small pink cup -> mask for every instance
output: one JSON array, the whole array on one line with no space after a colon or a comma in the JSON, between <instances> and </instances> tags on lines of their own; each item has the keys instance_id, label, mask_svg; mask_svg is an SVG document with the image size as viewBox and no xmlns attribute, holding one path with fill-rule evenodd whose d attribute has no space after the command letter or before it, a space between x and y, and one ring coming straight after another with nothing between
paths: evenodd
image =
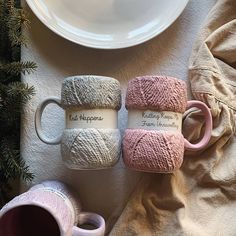
<instances>
[{"instance_id":1,"label":"small pink cup","mask_svg":"<svg viewBox=\"0 0 236 236\"><path fill-rule=\"evenodd\" d=\"M93 213L81 212L80 205L75 195L65 184L57 181L45 181L33 187L28 191L16 197L3 207L0 212L0 235L3 236L103 236L105 231L105 222L102 216ZM82 229L76 225L93 225L95 229Z\"/></svg>"}]
</instances>

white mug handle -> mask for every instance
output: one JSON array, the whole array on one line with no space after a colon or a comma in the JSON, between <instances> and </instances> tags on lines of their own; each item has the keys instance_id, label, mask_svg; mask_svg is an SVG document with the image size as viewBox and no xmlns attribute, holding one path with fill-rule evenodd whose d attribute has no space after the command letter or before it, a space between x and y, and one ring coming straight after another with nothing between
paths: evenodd
<instances>
[{"instance_id":1,"label":"white mug handle","mask_svg":"<svg viewBox=\"0 0 236 236\"><path fill-rule=\"evenodd\" d=\"M51 103L55 103L56 104L60 107L61 107L61 101L59 98L55 97L49 97L47 98L39 104L36 110L35 117L35 129L38 136L40 140L44 142L45 143L53 145L55 144L59 144L61 141L62 135L58 137L54 138L49 138L46 136L45 135L42 129L41 118L42 118L42 114L46 106Z\"/></svg>"},{"instance_id":2,"label":"white mug handle","mask_svg":"<svg viewBox=\"0 0 236 236\"><path fill-rule=\"evenodd\" d=\"M97 228L95 229L89 230L80 228L77 226L73 226L72 232L72 236L104 236L105 232L105 221L102 216L99 215L94 213L85 212L81 212L79 216L79 220L78 224L82 225L83 224L88 223L93 225Z\"/></svg>"}]
</instances>

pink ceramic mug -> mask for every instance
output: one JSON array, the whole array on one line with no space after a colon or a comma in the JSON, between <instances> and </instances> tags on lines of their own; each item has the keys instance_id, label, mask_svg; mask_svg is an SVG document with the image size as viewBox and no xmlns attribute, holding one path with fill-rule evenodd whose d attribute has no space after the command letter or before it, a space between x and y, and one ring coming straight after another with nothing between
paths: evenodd
<instances>
[{"instance_id":1,"label":"pink ceramic mug","mask_svg":"<svg viewBox=\"0 0 236 236\"><path fill-rule=\"evenodd\" d=\"M203 102L193 100L187 102L187 87L185 82L174 77L154 75L152 76L145 76L137 77L129 81L127 89L125 105L128 111L128 121L127 128L124 133L122 145L122 154L125 165L130 168L136 170L141 171L161 173L171 173L180 168L183 162L184 154L185 149L196 151L204 148L209 142L212 131L212 118L210 110ZM194 107L201 110L205 119L205 131L202 138L196 143L192 143L183 136L182 131L182 122L184 111Z\"/></svg>"},{"instance_id":2,"label":"pink ceramic mug","mask_svg":"<svg viewBox=\"0 0 236 236\"><path fill-rule=\"evenodd\" d=\"M0 235L5 236L81 236L103 236L105 231L105 221L101 216L94 213L81 212L80 205L74 193L63 183L56 181L45 181L33 187L28 191L16 197L3 207L0 212ZM93 225L95 229L83 229L78 227L77 224L81 225L86 224Z\"/></svg>"}]
</instances>

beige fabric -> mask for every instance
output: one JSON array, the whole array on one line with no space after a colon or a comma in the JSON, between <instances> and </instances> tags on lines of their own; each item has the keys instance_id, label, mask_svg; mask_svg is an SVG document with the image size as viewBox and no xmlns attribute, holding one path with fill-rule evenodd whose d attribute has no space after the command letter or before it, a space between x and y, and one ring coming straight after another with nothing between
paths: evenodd
<instances>
[{"instance_id":1,"label":"beige fabric","mask_svg":"<svg viewBox=\"0 0 236 236\"><path fill-rule=\"evenodd\" d=\"M236 236L236 149L235 126L236 96L236 0L219 0L210 12L196 43L190 61L189 76L192 92L195 98L204 102L211 108L213 119L213 128L211 140L207 148L197 153L186 152L184 163L181 169L172 174L148 174L144 177L128 203L110 235L120 236L151 235L165 235L170 236L174 235L209 236ZM193 142L199 138L203 130L203 117L199 111L194 110L186 115L184 121L184 135Z\"/></svg>"}]
</instances>

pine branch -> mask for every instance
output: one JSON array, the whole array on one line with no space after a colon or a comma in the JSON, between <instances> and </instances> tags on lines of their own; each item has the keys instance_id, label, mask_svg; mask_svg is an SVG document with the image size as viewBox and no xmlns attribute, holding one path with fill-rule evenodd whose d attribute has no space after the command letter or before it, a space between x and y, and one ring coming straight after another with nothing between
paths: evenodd
<instances>
[{"instance_id":1,"label":"pine branch","mask_svg":"<svg viewBox=\"0 0 236 236\"><path fill-rule=\"evenodd\" d=\"M14 9L15 5L14 0L5 0L7 8L10 14L11 12L12 14L12 12Z\"/></svg>"},{"instance_id":2,"label":"pine branch","mask_svg":"<svg viewBox=\"0 0 236 236\"><path fill-rule=\"evenodd\" d=\"M10 14L9 15L6 19L6 25L8 29L8 36L11 42L11 45L14 46L20 45L22 44L26 45L27 41L27 38L22 34L21 29L22 26L27 27L29 27L29 21L26 14L23 9L18 9L16 8L12 5L14 1L8 1L8 3L7 7Z\"/></svg>"},{"instance_id":3,"label":"pine branch","mask_svg":"<svg viewBox=\"0 0 236 236\"><path fill-rule=\"evenodd\" d=\"M4 1L2 0L0 0L0 20L2 21L4 13Z\"/></svg>"},{"instance_id":4,"label":"pine branch","mask_svg":"<svg viewBox=\"0 0 236 236\"><path fill-rule=\"evenodd\" d=\"M37 67L36 63L30 61L22 62L16 61L18 62L13 62L6 64L1 64L0 62L0 70L1 70L8 74L15 75L19 75L20 73L25 74L29 74L35 71Z\"/></svg>"},{"instance_id":5,"label":"pine branch","mask_svg":"<svg viewBox=\"0 0 236 236\"><path fill-rule=\"evenodd\" d=\"M0 104L1 104L0 111L0 118L7 128L10 124L18 120L23 111L23 109L25 105L32 97L35 93L35 91L34 87L20 82L14 82L9 84L9 85L4 87L2 90L0 85L0 96L4 99Z\"/></svg>"},{"instance_id":6,"label":"pine branch","mask_svg":"<svg viewBox=\"0 0 236 236\"><path fill-rule=\"evenodd\" d=\"M21 74L29 74L36 70L36 63L27 61L25 62L20 62L20 46L26 43L26 39L21 30L22 26L27 27L29 26L29 22L25 13L20 7L20 0L0 0L0 80L0 208L9 198L9 191L11 186L10 182L20 178L26 181L32 181L33 176L24 160L20 157L20 117L23 111L24 106L35 93L34 87L28 85L20 82Z\"/></svg>"},{"instance_id":7,"label":"pine branch","mask_svg":"<svg viewBox=\"0 0 236 236\"><path fill-rule=\"evenodd\" d=\"M8 92L9 98L13 101L19 100L21 104L20 109L21 112L21 108L31 99L34 94L35 96L35 90L33 86L28 86L30 85L19 82L14 82L10 84L9 84L7 92Z\"/></svg>"},{"instance_id":8,"label":"pine branch","mask_svg":"<svg viewBox=\"0 0 236 236\"><path fill-rule=\"evenodd\" d=\"M28 101L34 94L35 96L35 88L32 86L27 85L29 84L25 84L21 82L14 82L8 85L8 92L9 96L14 97L15 97L17 93L17 96L20 96L22 101Z\"/></svg>"},{"instance_id":9,"label":"pine branch","mask_svg":"<svg viewBox=\"0 0 236 236\"><path fill-rule=\"evenodd\" d=\"M17 177L19 176L26 181L31 181L33 177L33 174L29 172L29 167L27 166L26 165L24 160L20 158L20 155L19 150L15 150L14 145L9 145L9 140L7 140L3 138L0 144L2 157L5 160L2 160L0 167L0 169L1 173L4 169L4 178L9 180L13 180ZM12 139L14 140L14 136Z\"/></svg>"},{"instance_id":10,"label":"pine branch","mask_svg":"<svg viewBox=\"0 0 236 236\"><path fill-rule=\"evenodd\" d=\"M6 60L10 60L11 56L10 50L11 51L10 45L11 45L9 41L8 34L8 29L6 25L6 19L8 14L6 13L8 12L6 7L6 3L4 0L0 0L0 30L1 28L0 37L0 56L1 60L3 58Z\"/></svg>"}]
</instances>

